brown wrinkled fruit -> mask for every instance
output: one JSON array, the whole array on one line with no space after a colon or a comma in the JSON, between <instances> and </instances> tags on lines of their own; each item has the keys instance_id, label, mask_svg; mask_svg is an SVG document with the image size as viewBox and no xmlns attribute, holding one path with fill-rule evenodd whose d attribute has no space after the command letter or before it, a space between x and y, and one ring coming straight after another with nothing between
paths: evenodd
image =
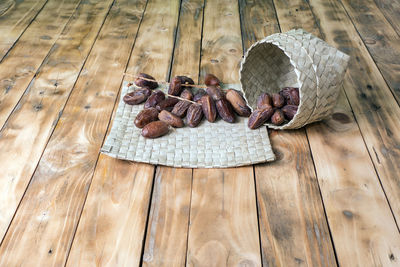
<instances>
[{"instance_id":1,"label":"brown wrinkled fruit","mask_svg":"<svg viewBox=\"0 0 400 267\"><path fill-rule=\"evenodd\" d=\"M272 103L274 107L280 108L285 105L285 100L282 95L275 93L276 94L272 94Z\"/></svg>"},{"instance_id":2,"label":"brown wrinkled fruit","mask_svg":"<svg viewBox=\"0 0 400 267\"><path fill-rule=\"evenodd\" d=\"M142 130L142 136L148 138L157 138L164 135L168 133L169 129L169 128L168 124L162 121L153 121L146 125Z\"/></svg>"},{"instance_id":3,"label":"brown wrinkled fruit","mask_svg":"<svg viewBox=\"0 0 400 267\"><path fill-rule=\"evenodd\" d=\"M162 110L158 115L159 120L162 121L166 122L167 124L172 126L176 128L180 128L184 126L184 124L181 118L165 110Z\"/></svg>"},{"instance_id":4,"label":"brown wrinkled fruit","mask_svg":"<svg viewBox=\"0 0 400 267\"><path fill-rule=\"evenodd\" d=\"M279 109L276 109L274 113L271 118L271 121L273 124L278 126L282 124L285 120L283 112Z\"/></svg>"},{"instance_id":5,"label":"brown wrinkled fruit","mask_svg":"<svg viewBox=\"0 0 400 267\"><path fill-rule=\"evenodd\" d=\"M180 101L177 99L172 97L168 97L170 98L165 99L156 105L157 110L159 111L163 110L172 111L173 107Z\"/></svg>"},{"instance_id":6,"label":"brown wrinkled fruit","mask_svg":"<svg viewBox=\"0 0 400 267\"><path fill-rule=\"evenodd\" d=\"M271 97L268 93L264 93L260 95L257 100L257 108L259 109L263 109L267 105L271 106L272 104Z\"/></svg>"},{"instance_id":7,"label":"brown wrinkled fruit","mask_svg":"<svg viewBox=\"0 0 400 267\"><path fill-rule=\"evenodd\" d=\"M127 94L123 97L123 101L127 104L132 105L136 105L141 103L147 100L151 93L151 90L148 88L141 88Z\"/></svg>"},{"instance_id":8,"label":"brown wrinkled fruit","mask_svg":"<svg viewBox=\"0 0 400 267\"><path fill-rule=\"evenodd\" d=\"M202 109L204 114L206 118L209 122L215 122L217 115L217 113L215 103L212 98L208 95L204 95L201 99Z\"/></svg>"},{"instance_id":9,"label":"brown wrinkled fruit","mask_svg":"<svg viewBox=\"0 0 400 267\"><path fill-rule=\"evenodd\" d=\"M287 105L285 106L281 109L284 115L289 121L293 119L293 118L297 112L298 108L298 106L294 105Z\"/></svg>"},{"instance_id":10,"label":"brown wrinkled fruit","mask_svg":"<svg viewBox=\"0 0 400 267\"><path fill-rule=\"evenodd\" d=\"M250 108L248 107L246 102L242 95L238 91L233 89L229 89L226 93L226 98L230 103L232 106L234 110L239 116L248 117L250 116L251 112Z\"/></svg>"},{"instance_id":11,"label":"brown wrinkled fruit","mask_svg":"<svg viewBox=\"0 0 400 267\"><path fill-rule=\"evenodd\" d=\"M140 112L139 113L136 117L134 123L136 127L141 128L142 128L150 122L158 120L158 112L156 108L152 107L151 108L145 109Z\"/></svg>"},{"instance_id":12,"label":"brown wrinkled fruit","mask_svg":"<svg viewBox=\"0 0 400 267\"><path fill-rule=\"evenodd\" d=\"M181 84L190 84L194 85L194 81L189 77L185 76L175 76L177 77L181 80Z\"/></svg>"},{"instance_id":13,"label":"brown wrinkled fruit","mask_svg":"<svg viewBox=\"0 0 400 267\"><path fill-rule=\"evenodd\" d=\"M180 95L180 97L188 100L192 100L193 98L193 94L190 89L184 89Z\"/></svg>"},{"instance_id":14,"label":"brown wrinkled fruit","mask_svg":"<svg viewBox=\"0 0 400 267\"><path fill-rule=\"evenodd\" d=\"M205 77L205 84L208 86L218 86L220 85L220 81L219 80L215 75L211 74L206 74Z\"/></svg>"},{"instance_id":15,"label":"brown wrinkled fruit","mask_svg":"<svg viewBox=\"0 0 400 267\"><path fill-rule=\"evenodd\" d=\"M188 109L187 114L187 123L189 126L190 127L197 127L201 121L203 117L203 113L202 106L200 105L195 104L191 104Z\"/></svg>"},{"instance_id":16,"label":"brown wrinkled fruit","mask_svg":"<svg viewBox=\"0 0 400 267\"><path fill-rule=\"evenodd\" d=\"M266 109L269 108L267 109L272 108L270 109L274 108L270 105L268 104L264 104L259 107L256 108L261 110Z\"/></svg>"},{"instance_id":17,"label":"brown wrinkled fruit","mask_svg":"<svg viewBox=\"0 0 400 267\"><path fill-rule=\"evenodd\" d=\"M175 76L170 83L169 87L168 94L172 95L177 96L181 93L182 89L181 83L181 79L179 77Z\"/></svg>"},{"instance_id":18,"label":"brown wrinkled fruit","mask_svg":"<svg viewBox=\"0 0 400 267\"><path fill-rule=\"evenodd\" d=\"M279 93L280 94L285 98L285 100L289 98L289 94L290 90L294 89L294 87L285 87L281 89Z\"/></svg>"},{"instance_id":19,"label":"brown wrinkled fruit","mask_svg":"<svg viewBox=\"0 0 400 267\"><path fill-rule=\"evenodd\" d=\"M265 123L268 119L270 119L274 111L272 107L269 107L269 108L262 109L264 110L256 109L250 116L248 122L248 127L251 129L255 129L259 127Z\"/></svg>"},{"instance_id":20,"label":"brown wrinkled fruit","mask_svg":"<svg viewBox=\"0 0 400 267\"><path fill-rule=\"evenodd\" d=\"M207 94L211 96L214 101L217 101L223 98L225 98L224 92L219 88L215 86L208 86L206 90Z\"/></svg>"},{"instance_id":21,"label":"brown wrinkled fruit","mask_svg":"<svg viewBox=\"0 0 400 267\"><path fill-rule=\"evenodd\" d=\"M159 103L165 99L165 95L162 91L158 90L157 91L153 91L153 92L147 100L144 105L144 108L147 108L154 107Z\"/></svg>"},{"instance_id":22,"label":"brown wrinkled fruit","mask_svg":"<svg viewBox=\"0 0 400 267\"><path fill-rule=\"evenodd\" d=\"M194 96L193 99L194 102L198 102L201 101L201 97L207 94L205 90L201 89L200 88Z\"/></svg>"},{"instance_id":23,"label":"brown wrinkled fruit","mask_svg":"<svg viewBox=\"0 0 400 267\"><path fill-rule=\"evenodd\" d=\"M299 88L290 87L286 87L281 90L280 94L285 98L287 106L288 105L294 105L298 106L300 101L299 92Z\"/></svg>"},{"instance_id":24,"label":"brown wrinkled fruit","mask_svg":"<svg viewBox=\"0 0 400 267\"><path fill-rule=\"evenodd\" d=\"M175 105L171 112L176 115L182 118L184 117L189 107L192 103L190 102L181 100Z\"/></svg>"},{"instance_id":25,"label":"brown wrinkled fruit","mask_svg":"<svg viewBox=\"0 0 400 267\"><path fill-rule=\"evenodd\" d=\"M155 78L147 74L143 73L139 73L138 77L135 80L135 84L139 87L146 87L152 89L154 89L158 87L158 83L157 82L140 79L143 77L143 78L155 80Z\"/></svg>"},{"instance_id":26,"label":"brown wrinkled fruit","mask_svg":"<svg viewBox=\"0 0 400 267\"><path fill-rule=\"evenodd\" d=\"M233 111L230 103L224 98L220 99L221 100L216 101L216 106L218 113L223 120L230 123L234 123L235 121L235 115Z\"/></svg>"}]
</instances>

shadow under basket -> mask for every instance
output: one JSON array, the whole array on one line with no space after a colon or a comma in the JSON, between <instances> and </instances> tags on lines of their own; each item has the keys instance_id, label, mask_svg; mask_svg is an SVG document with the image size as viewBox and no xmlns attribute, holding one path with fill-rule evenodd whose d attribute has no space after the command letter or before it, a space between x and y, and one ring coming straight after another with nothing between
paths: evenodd
<instances>
[{"instance_id":1,"label":"shadow under basket","mask_svg":"<svg viewBox=\"0 0 400 267\"><path fill-rule=\"evenodd\" d=\"M297 113L292 120L280 126L267 123L268 128L281 129L295 129L300 128L310 123L324 119L331 114L336 103L346 69L348 64L349 56L329 45L324 41L301 29L281 33L273 34L260 41L253 44L246 53L241 63L240 74L240 82L246 98L251 108L255 110L258 96L263 93L276 93L285 87L299 87L300 101Z\"/></svg>"}]
</instances>

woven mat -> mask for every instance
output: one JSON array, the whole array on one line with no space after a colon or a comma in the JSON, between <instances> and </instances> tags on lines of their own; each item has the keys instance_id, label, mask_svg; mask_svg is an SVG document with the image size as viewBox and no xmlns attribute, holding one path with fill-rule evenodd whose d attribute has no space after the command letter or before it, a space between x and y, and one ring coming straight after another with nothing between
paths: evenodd
<instances>
[{"instance_id":1,"label":"woven mat","mask_svg":"<svg viewBox=\"0 0 400 267\"><path fill-rule=\"evenodd\" d=\"M199 168L221 168L242 166L271 161L276 159L271 147L266 126L255 130L250 130L247 126L248 118L237 117L237 121L233 124L228 123L218 118L215 123L209 123L205 118L197 128L186 127L171 130L167 135L156 139L147 139L141 136L141 129L135 127L134 122L135 117L143 108L143 104L131 106L124 103L122 99L125 94L137 88L133 86L129 87L124 82L118 107L111 130L101 150L105 154L115 158L132 161L176 167ZM223 89L234 88L240 90L240 84L227 84L222 86ZM167 86L160 85L158 89L167 92Z\"/></svg>"}]
</instances>

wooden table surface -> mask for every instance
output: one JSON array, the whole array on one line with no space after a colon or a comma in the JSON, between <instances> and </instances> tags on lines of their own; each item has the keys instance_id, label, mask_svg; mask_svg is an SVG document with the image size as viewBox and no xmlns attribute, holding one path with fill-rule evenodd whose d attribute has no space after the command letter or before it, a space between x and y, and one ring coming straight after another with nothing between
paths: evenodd
<instances>
[{"instance_id":1,"label":"wooden table surface","mask_svg":"<svg viewBox=\"0 0 400 267\"><path fill-rule=\"evenodd\" d=\"M400 2L395 0L191 0L1 0L0 9L0 266L280 266L400 266L400 85ZM295 131L270 131L271 142L278 159L273 163L229 169L180 169L121 161L100 154L99 150L110 128L122 82L130 80L124 73L146 72L161 80L168 80L175 75L188 75L201 84L205 73L213 73L227 83L238 83L239 63L245 50L253 43L270 34L301 27L350 55L351 59L335 112L330 118Z\"/></svg>"}]
</instances>

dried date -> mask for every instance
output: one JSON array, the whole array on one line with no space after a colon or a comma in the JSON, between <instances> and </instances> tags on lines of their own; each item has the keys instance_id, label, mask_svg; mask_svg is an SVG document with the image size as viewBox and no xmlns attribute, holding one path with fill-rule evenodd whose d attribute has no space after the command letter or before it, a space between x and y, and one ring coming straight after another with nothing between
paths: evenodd
<instances>
[{"instance_id":1,"label":"dried date","mask_svg":"<svg viewBox=\"0 0 400 267\"><path fill-rule=\"evenodd\" d=\"M146 125L142 130L142 136L148 138L157 138L162 136L168 133L169 129L169 128L168 124L162 121L153 121Z\"/></svg>"},{"instance_id":2,"label":"dried date","mask_svg":"<svg viewBox=\"0 0 400 267\"><path fill-rule=\"evenodd\" d=\"M156 108L150 107L152 108L145 109L140 112L139 113L136 117L134 123L136 127L141 128L142 128L150 122L158 120L158 112Z\"/></svg>"},{"instance_id":3,"label":"dried date","mask_svg":"<svg viewBox=\"0 0 400 267\"><path fill-rule=\"evenodd\" d=\"M189 107L192 103L190 102L181 100L176 104L172 110L172 113L182 118L184 117Z\"/></svg>"},{"instance_id":4,"label":"dried date","mask_svg":"<svg viewBox=\"0 0 400 267\"><path fill-rule=\"evenodd\" d=\"M201 97L207 94L205 90L201 89L199 89L194 96L193 99L194 102L198 102L201 101Z\"/></svg>"},{"instance_id":5,"label":"dried date","mask_svg":"<svg viewBox=\"0 0 400 267\"><path fill-rule=\"evenodd\" d=\"M272 94L272 103L274 107L280 108L284 106L285 102L285 100L281 94L280 94L274 93L276 94Z\"/></svg>"},{"instance_id":6,"label":"dried date","mask_svg":"<svg viewBox=\"0 0 400 267\"><path fill-rule=\"evenodd\" d=\"M235 111L239 116L248 117L250 116L251 112L250 108L248 107L246 102L242 95L238 91L233 89L229 89L226 94L226 98L230 103Z\"/></svg>"},{"instance_id":7,"label":"dried date","mask_svg":"<svg viewBox=\"0 0 400 267\"><path fill-rule=\"evenodd\" d=\"M264 124L267 120L271 118L271 117L274 112L273 108L270 106L261 110L260 109L256 109L250 116L248 122L248 127L251 129L255 129L259 127Z\"/></svg>"},{"instance_id":8,"label":"dried date","mask_svg":"<svg viewBox=\"0 0 400 267\"><path fill-rule=\"evenodd\" d=\"M289 121L293 119L293 118L297 112L298 108L298 106L294 105L287 105L285 106L281 109L284 115Z\"/></svg>"},{"instance_id":9,"label":"dried date","mask_svg":"<svg viewBox=\"0 0 400 267\"><path fill-rule=\"evenodd\" d=\"M260 95L257 100L257 108L259 109L263 109L267 107L272 105L271 97L268 93L264 93Z\"/></svg>"},{"instance_id":10,"label":"dried date","mask_svg":"<svg viewBox=\"0 0 400 267\"><path fill-rule=\"evenodd\" d=\"M147 100L144 105L144 108L156 107L156 105L165 99L165 95L162 91L158 90L156 91L154 91Z\"/></svg>"},{"instance_id":11,"label":"dried date","mask_svg":"<svg viewBox=\"0 0 400 267\"><path fill-rule=\"evenodd\" d=\"M187 123L189 126L190 127L197 127L201 121L203 117L203 113L202 106L197 104L191 104L188 109L187 114Z\"/></svg>"},{"instance_id":12,"label":"dried date","mask_svg":"<svg viewBox=\"0 0 400 267\"><path fill-rule=\"evenodd\" d=\"M180 95L180 97L188 100L192 100L193 98L193 94L190 89L184 89Z\"/></svg>"},{"instance_id":13,"label":"dried date","mask_svg":"<svg viewBox=\"0 0 400 267\"><path fill-rule=\"evenodd\" d=\"M220 81L215 75L211 74L206 74L205 77L205 84L208 86L218 86L220 85Z\"/></svg>"},{"instance_id":14,"label":"dried date","mask_svg":"<svg viewBox=\"0 0 400 267\"><path fill-rule=\"evenodd\" d=\"M155 80L155 78L147 74L143 73L139 73L138 77L135 80L135 84L139 87L146 87L152 89L154 89L158 87L158 83ZM143 78L154 80L155 81L150 81L142 79Z\"/></svg>"},{"instance_id":15,"label":"dried date","mask_svg":"<svg viewBox=\"0 0 400 267\"><path fill-rule=\"evenodd\" d=\"M181 80L181 84L189 84L194 85L194 81L189 77L185 76L175 76L177 77Z\"/></svg>"},{"instance_id":16,"label":"dried date","mask_svg":"<svg viewBox=\"0 0 400 267\"><path fill-rule=\"evenodd\" d=\"M136 105L146 101L151 94L151 90L148 88L141 88L127 94L123 97L123 101L127 104L132 105Z\"/></svg>"},{"instance_id":17,"label":"dried date","mask_svg":"<svg viewBox=\"0 0 400 267\"><path fill-rule=\"evenodd\" d=\"M159 120L162 121L163 121L169 125L176 128L180 128L184 126L184 124L181 118L165 110L162 110L158 115Z\"/></svg>"},{"instance_id":18,"label":"dried date","mask_svg":"<svg viewBox=\"0 0 400 267\"><path fill-rule=\"evenodd\" d=\"M181 93L182 89L181 80L179 77L175 76L170 83L169 87L168 94L172 95L177 96Z\"/></svg>"},{"instance_id":19,"label":"dried date","mask_svg":"<svg viewBox=\"0 0 400 267\"><path fill-rule=\"evenodd\" d=\"M235 116L230 103L224 98L220 99L221 100L216 101L216 106L218 113L223 120L230 123L234 123L235 121Z\"/></svg>"},{"instance_id":20,"label":"dried date","mask_svg":"<svg viewBox=\"0 0 400 267\"><path fill-rule=\"evenodd\" d=\"M225 97L225 96L224 92L218 87L216 86L208 86L206 90L207 94L211 96L214 101L217 101Z\"/></svg>"},{"instance_id":21,"label":"dried date","mask_svg":"<svg viewBox=\"0 0 400 267\"><path fill-rule=\"evenodd\" d=\"M283 124L283 123L285 120L283 112L279 109L276 109L274 113L271 118L271 122L275 125L279 126L279 125Z\"/></svg>"},{"instance_id":22,"label":"dried date","mask_svg":"<svg viewBox=\"0 0 400 267\"><path fill-rule=\"evenodd\" d=\"M159 111L163 110L172 111L173 107L180 101L177 99L172 97L168 97L170 98L165 99L156 105L157 110Z\"/></svg>"},{"instance_id":23,"label":"dried date","mask_svg":"<svg viewBox=\"0 0 400 267\"><path fill-rule=\"evenodd\" d=\"M215 122L217 115L217 113L215 103L213 99L208 95L204 95L201 99L202 108L204 115L209 122Z\"/></svg>"},{"instance_id":24,"label":"dried date","mask_svg":"<svg viewBox=\"0 0 400 267\"><path fill-rule=\"evenodd\" d=\"M285 98L287 105L296 105L298 106L300 102L299 92L299 88L291 87L286 87L281 90L280 94Z\"/></svg>"}]
</instances>

